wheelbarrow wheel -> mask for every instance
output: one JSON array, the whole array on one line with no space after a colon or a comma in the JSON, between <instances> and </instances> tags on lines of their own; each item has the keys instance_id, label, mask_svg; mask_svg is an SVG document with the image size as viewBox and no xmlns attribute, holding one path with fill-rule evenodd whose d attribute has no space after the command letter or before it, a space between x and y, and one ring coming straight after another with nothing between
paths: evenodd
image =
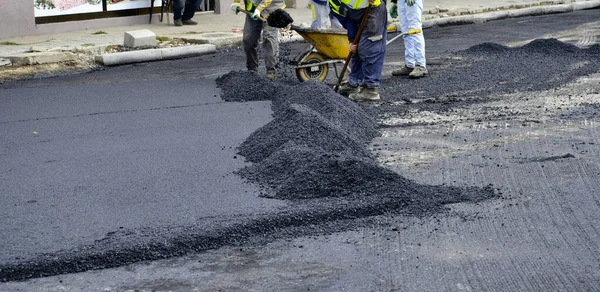
<instances>
[{"instance_id":1,"label":"wheelbarrow wheel","mask_svg":"<svg viewBox=\"0 0 600 292\"><path fill-rule=\"evenodd\" d=\"M302 65L318 64L320 65L309 66L311 67L296 68L296 74L299 80L304 82L311 80L320 82L325 80L327 76L329 69L328 64L320 64L326 61L325 57L320 54L316 52L312 52L299 63Z\"/></svg>"}]
</instances>

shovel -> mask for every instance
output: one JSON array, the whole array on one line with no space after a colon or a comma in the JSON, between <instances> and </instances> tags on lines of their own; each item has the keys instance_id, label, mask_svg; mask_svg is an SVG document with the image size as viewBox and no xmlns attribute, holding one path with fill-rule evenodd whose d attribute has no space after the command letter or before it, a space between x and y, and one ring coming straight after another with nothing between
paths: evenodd
<instances>
[{"instance_id":1,"label":"shovel","mask_svg":"<svg viewBox=\"0 0 600 292\"><path fill-rule=\"evenodd\" d=\"M366 10L361 20L361 22L356 35L352 44L356 45L358 51L358 46L361 34L366 23L370 12L371 6L369 5ZM338 92L338 90L348 66L349 62L352 58L353 52L349 52L348 56L347 57L342 70L339 76L338 81L334 89L335 92Z\"/></svg>"},{"instance_id":2,"label":"shovel","mask_svg":"<svg viewBox=\"0 0 600 292\"><path fill-rule=\"evenodd\" d=\"M239 7L237 7L237 11L252 16L252 13L246 10ZM264 22L265 20L266 22L266 19L259 16L258 19Z\"/></svg>"},{"instance_id":3,"label":"shovel","mask_svg":"<svg viewBox=\"0 0 600 292\"><path fill-rule=\"evenodd\" d=\"M282 28L287 27L291 22L292 24L293 20L289 14L285 11L282 9L278 9L273 12L266 18L258 17L258 19L264 22L265 21L267 22L269 26L277 28ZM239 7L237 7L237 11L251 16L253 14L252 13Z\"/></svg>"}]
</instances>

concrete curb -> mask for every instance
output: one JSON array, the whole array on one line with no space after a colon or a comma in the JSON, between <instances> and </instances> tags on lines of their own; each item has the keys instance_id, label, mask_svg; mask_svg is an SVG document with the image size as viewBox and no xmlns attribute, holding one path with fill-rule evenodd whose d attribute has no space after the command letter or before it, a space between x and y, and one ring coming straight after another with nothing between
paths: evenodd
<instances>
[{"instance_id":1,"label":"concrete curb","mask_svg":"<svg viewBox=\"0 0 600 292\"><path fill-rule=\"evenodd\" d=\"M216 45L204 44L202 45L198 45L178 47L158 49L153 49L104 54L95 56L95 61L106 66L113 66L133 63L172 59L211 53L216 52Z\"/></svg>"},{"instance_id":2,"label":"concrete curb","mask_svg":"<svg viewBox=\"0 0 600 292\"><path fill-rule=\"evenodd\" d=\"M27 53L11 56L4 57L10 61L10 63L16 66L35 65L41 64L56 63L71 61L75 60L74 54L70 53L62 52L33 52L31 53Z\"/></svg>"}]
</instances>

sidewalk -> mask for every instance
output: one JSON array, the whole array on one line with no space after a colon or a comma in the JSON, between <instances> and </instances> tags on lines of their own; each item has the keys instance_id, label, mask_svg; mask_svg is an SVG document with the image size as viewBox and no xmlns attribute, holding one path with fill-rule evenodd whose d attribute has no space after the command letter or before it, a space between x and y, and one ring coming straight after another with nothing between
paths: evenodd
<instances>
[{"instance_id":1,"label":"sidewalk","mask_svg":"<svg viewBox=\"0 0 600 292\"><path fill-rule=\"evenodd\" d=\"M42 35L0 39L0 68L31 64L51 63L69 61L74 60L72 55L83 54L100 56L111 54L106 49L111 46L123 45L125 32L146 29L150 30L155 33L157 37L183 41L187 43L206 47L206 51L212 51L217 47L237 44L241 42L241 33L232 31L243 27L245 15L226 14L218 15L211 12L196 13L194 18L199 24L195 26L174 27L172 20L167 23L167 17L161 22L155 21L151 24L121 27L113 27L100 30L83 30L51 35ZM587 9L600 8L600 0L556 1L519 0L512 1L498 0L481 0L477 1L465 0L425 0L424 11L424 28L440 25L462 24L486 21L503 18L565 12ZM295 25L310 25L313 16L309 8L286 9L293 18ZM170 51L170 57L182 57L186 54L198 54L197 50ZM29 56L32 52L38 52L38 59L19 62L19 57Z\"/></svg>"}]
</instances>

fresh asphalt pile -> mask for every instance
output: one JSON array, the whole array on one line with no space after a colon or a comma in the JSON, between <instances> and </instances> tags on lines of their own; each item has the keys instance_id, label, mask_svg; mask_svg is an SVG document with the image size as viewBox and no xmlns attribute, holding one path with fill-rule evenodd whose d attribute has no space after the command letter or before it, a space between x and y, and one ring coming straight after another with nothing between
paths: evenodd
<instances>
[{"instance_id":1,"label":"fresh asphalt pile","mask_svg":"<svg viewBox=\"0 0 600 292\"><path fill-rule=\"evenodd\" d=\"M360 219L389 213L423 216L444 210L445 203L474 202L501 196L495 188L463 188L417 184L380 165L368 148L371 140L379 135L375 117L395 115L400 116L410 107L424 107L442 111L461 106L470 103L487 102L499 93L552 89L582 76L596 72L600 64L598 45L582 49L551 39L538 40L519 48L510 48L490 43L481 44L457 53L458 58L435 71L428 78L407 82L401 78L387 78L382 85L382 94L388 105L384 107L358 105L339 95L323 83L296 83L291 85L271 81L251 72L232 72L217 79L224 100L234 102L271 101L274 119L253 133L237 149L251 164L237 172L244 178L263 187L262 197L290 200L290 206L277 212L242 218L218 218L197 222L192 225L138 230L121 230L91 245L0 265L0 281L7 281L120 266L140 261L166 258L231 245L242 245L254 241L264 242L281 236L290 237L308 234L322 234L360 227Z\"/></svg>"},{"instance_id":2,"label":"fresh asphalt pile","mask_svg":"<svg viewBox=\"0 0 600 292\"><path fill-rule=\"evenodd\" d=\"M450 108L444 105L451 103L456 107L481 102L489 102L493 97L503 94L549 90L571 82L582 76L597 73L600 66L600 45L596 44L587 48L582 48L554 39L538 39L520 47L508 47L493 43L484 43L456 53L441 65L433 65L428 78L408 81L404 78L393 77L383 80L381 91L384 101L394 104L384 107L371 107L366 110L375 116L402 115L408 110L415 107L430 110L446 111Z\"/></svg>"},{"instance_id":3,"label":"fresh asphalt pile","mask_svg":"<svg viewBox=\"0 0 600 292\"><path fill-rule=\"evenodd\" d=\"M384 107L358 105L344 98L322 83L305 83L290 85L271 81L251 72L232 72L217 79L224 100L234 102L271 101L274 119L251 135L237 149L252 164L238 171L240 176L263 187L263 197L288 200L291 205L277 212L241 218L215 218L185 226L119 231L91 245L0 265L0 282L120 266L140 261L167 258L229 245L241 245L255 241L262 242L275 239L279 236L291 237L309 234L323 234L360 227L361 219L389 213L423 216L444 210L445 203L474 202L501 196L492 186L484 188L463 188L417 184L378 164L368 148L372 139L378 136L378 126L374 119L387 115L401 116L410 107L425 107L440 111L451 110L447 103L459 107L469 103L486 102L498 94L551 89L588 74L595 73L600 65L599 46L582 49L551 39L535 41L521 48L510 48L488 43L479 45L458 53L459 58L434 71L429 78L407 82L401 78L387 78L382 85L383 99L390 104Z\"/></svg>"},{"instance_id":4,"label":"fresh asphalt pile","mask_svg":"<svg viewBox=\"0 0 600 292\"><path fill-rule=\"evenodd\" d=\"M273 120L253 133L238 148L240 154L253 164L238 171L242 177L263 187L265 197L298 201L307 199L343 197L344 206L362 206L366 209L380 209L388 212L397 207L409 207L413 209L404 211L418 216L438 211L443 204L488 199L496 196L491 187L484 189L466 189L419 185L378 164L375 158L367 148L372 139L379 135L375 121L360 106L335 92L323 83L308 82L290 86L269 81L252 72L232 72L219 78L216 82L223 91L222 99L230 101L272 100ZM370 211L365 214L347 212L348 216L358 218L379 213ZM336 208L334 200L326 200L327 204ZM317 205L324 206L322 201L317 200ZM302 205L313 205L303 200ZM380 205L396 206L391 209ZM319 210L314 206L306 209Z\"/></svg>"},{"instance_id":5,"label":"fresh asphalt pile","mask_svg":"<svg viewBox=\"0 0 600 292\"><path fill-rule=\"evenodd\" d=\"M141 261L167 258L227 246L232 246L312 234L326 234L359 227L371 217L386 214L404 214L414 216L425 216L445 210L444 204L463 202L474 202L499 197L499 192L490 186L483 188L474 187L466 188L419 185L379 165L367 147L373 138L379 135L375 121L359 106L336 93L324 84L311 82L290 86L265 79L254 73L244 72L232 72L217 79L217 84L222 90L222 98L228 101L249 102L257 100L271 100L274 117L273 121L254 132L237 149L253 164L237 172L244 178L263 187L263 197L288 200L291 205L276 212L245 217L205 219L192 225L131 230L121 230L88 246L41 255L37 257L0 265L0 281L9 281L121 266Z\"/></svg>"}]
</instances>

